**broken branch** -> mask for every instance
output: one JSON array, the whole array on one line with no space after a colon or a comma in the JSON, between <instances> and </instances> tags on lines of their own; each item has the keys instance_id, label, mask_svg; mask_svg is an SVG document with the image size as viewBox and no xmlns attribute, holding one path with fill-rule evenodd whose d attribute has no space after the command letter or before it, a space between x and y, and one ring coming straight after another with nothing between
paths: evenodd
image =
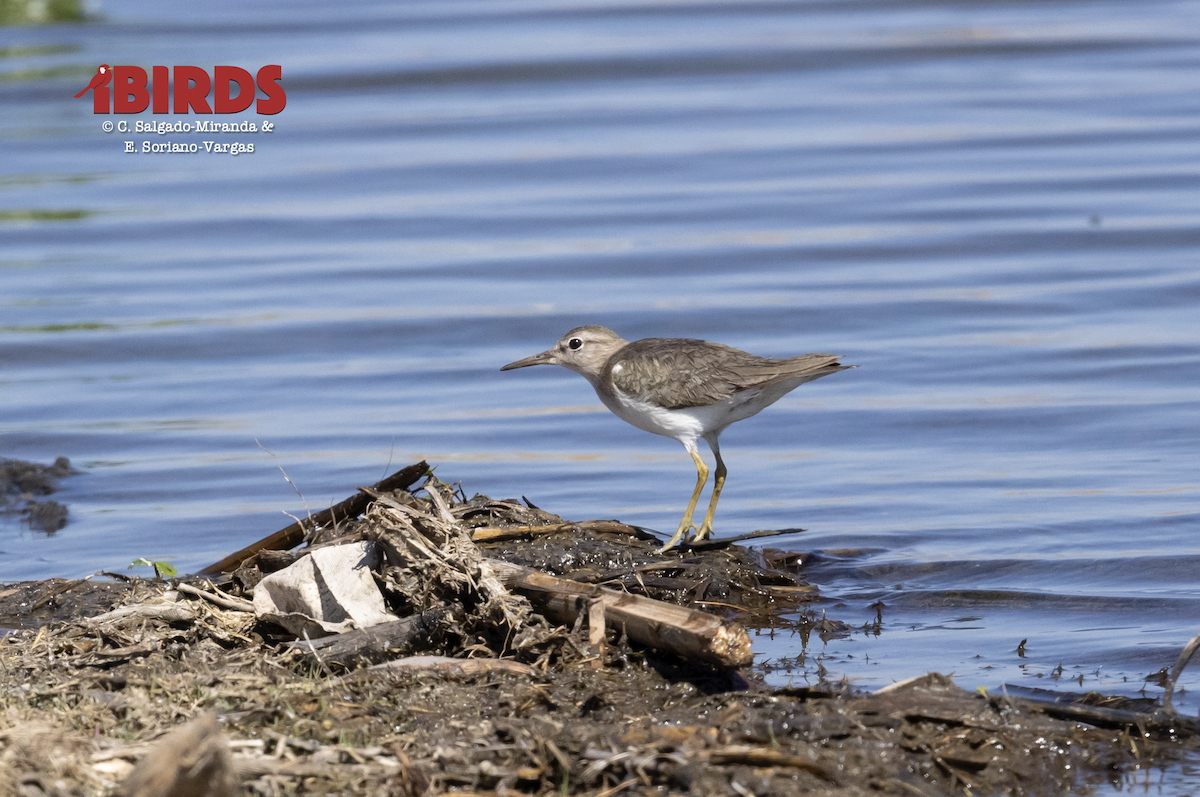
<instances>
[{"instance_id":1,"label":"broken branch","mask_svg":"<svg viewBox=\"0 0 1200 797\"><path fill-rule=\"evenodd\" d=\"M525 596L543 613L559 624L572 625L579 614L587 611L589 602L595 600L603 604L605 621L611 627L624 630L629 639L642 645L674 653L686 659L698 659L720 667L730 668L748 665L752 660L751 640L743 627L706 613L643 597L556 577L526 567L495 559L487 559L488 563L506 587Z\"/></svg>"},{"instance_id":2,"label":"broken branch","mask_svg":"<svg viewBox=\"0 0 1200 797\"><path fill-rule=\"evenodd\" d=\"M243 562L261 550L289 550L304 541L306 533L315 528L343 520L352 519L361 514L374 499L364 491L360 491L328 509L312 515L309 519L295 523L200 570L198 575L211 575L235 570ZM375 484L371 489L377 493L406 489L430 471L425 460L406 467Z\"/></svg>"}]
</instances>

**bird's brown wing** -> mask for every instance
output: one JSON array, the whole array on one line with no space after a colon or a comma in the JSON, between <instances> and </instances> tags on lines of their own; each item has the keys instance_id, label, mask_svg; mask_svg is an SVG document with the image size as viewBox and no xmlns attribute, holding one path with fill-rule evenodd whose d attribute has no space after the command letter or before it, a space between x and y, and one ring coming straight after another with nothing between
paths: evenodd
<instances>
[{"instance_id":1,"label":"bird's brown wing","mask_svg":"<svg viewBox=\"0 0 1200 797\"><path fill-rule=\"evenodd\" d=\"M839 363L840 355L812 353L784 359L759 358L759 361L746 367L739 366L735 368L743 381L741 390L783 380L800 379L808 381L857 366L844 366Z\"/></svg>"},{"instance_id":2,"label":"bird's brown wing","mask_svg":"<svg viewBox=\"0 0 1200 797\"><path fill-rule=\"evenodd\" d=\"M803 378L807 381L844 369L838 362L838 355L808 354L786 359L763 358L725 345L694 339L643 339L626 345L610 359L602 376L602 383L610 377L615 388L625 394L671 409L705 406L719 402L740 391L786 379Z\"/></svg>"}]
</instances>

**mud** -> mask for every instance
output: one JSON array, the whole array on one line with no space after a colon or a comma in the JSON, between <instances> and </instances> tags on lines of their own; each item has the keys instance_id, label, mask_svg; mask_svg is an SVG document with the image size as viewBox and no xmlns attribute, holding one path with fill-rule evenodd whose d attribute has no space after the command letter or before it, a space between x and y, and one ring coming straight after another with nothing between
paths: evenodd
<instances>
[{"instance_id":1,"label":"mud","mask_svg":"<svg viewBox=\"0 0 1200 797\"><path fill-rule=\"evenodd\" d=\"M1041 702L961 690L936 673L874 694L859 693L840 683L801 688L772 688L756 670L719 670L632 645L615 629L597 646L585 627L557 628L536 614L497 607L485 591L417 565L380 567L375 576L390 609L402 617L426 611L430 628L381 658L439 655L472 664L458 668L412 659L408 668L360 666L378 658L337 665L325 662L301 640L243 610L225 608L179 588L180 582L240 604L261 577L304 554L263 551L225 580L48 581L0 587L0 626L16 629L0 640L0 795L113 794L165 732L212 711L224 735L242 794L492 794L897 795L1082 793L1195 748L1194 741L1169 724L1099 726L1053 717ZM710 611L752 626L793 628L804 633L838 633L844 627L809 608L818 591L803 578L803 556L729 546L657 553L657 544L627 527L582 524L574 530L478 545L481 553L560 575ZM562 519L514 501L457 497L435 482L456 528L513 528L561 523ZM314 536L318 545L381 534L389 517L373 508L361 518ZM437 526L437 501L401 491L387 497L404 506L417 529Z\"/></svg>"},{"instance_id":2,"label":"mud","mask_svg":"<svg viewBox=\"0 0 1200 797\"><path fill-rule=\"evenodd\" d=\"M0 514L18 514L31 529L52 534L66 526L68 521L68 508L55 500L42 500L42 497L57 492L59 479L66 476L77 474L66 457L59 457L52 465L46 466L20 460L0 459Z\"/></svg>"}]
</instances>

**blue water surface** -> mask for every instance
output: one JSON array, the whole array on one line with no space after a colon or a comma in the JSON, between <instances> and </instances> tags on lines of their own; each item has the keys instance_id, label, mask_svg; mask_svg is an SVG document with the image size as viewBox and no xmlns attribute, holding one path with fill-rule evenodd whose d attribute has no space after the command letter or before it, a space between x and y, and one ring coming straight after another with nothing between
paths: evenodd
<instances>
[{"instance_id":1,"label":"blue water surface","mask_svg":"<svg viewBox=\"0 0 1200 797\"><path fill-rule=\"evenodd\" d=\"M499 0L388 3L224 2L192 6L108 0L84 22L0 27L0 456L46 462L65 455L83 472L62 482L72 522L52 536L0 522L0 581L79 576L150 556L193 571L400 466L424 458L470 493L520 497L571 519L612 518L671 532L679 520L695 474L676 442L643 433L607 414L583 379L560 368L499 372L500 365L544 349L576 324L603 323L627 337L699 336L772 357L830 351L861 367L805 386L722 437L730 475L717 518L717 534L804 527L771 545L816 553L807 573L828 600L819 608L861 630L826 643L761 633L755 648L777 681L814 679L817 665L868 689L930 670L952 672L966 688L1010 683L1137 694L1200 626L1200 2L1166 0L1025 2L658 2ZM101 64L281 65L288 102L270 134L106 134L88 99L71 99ZM124 154L125 142L253 142L253 154ZM1182 710L1195 714L1200 668L1183 678Z\"/></svg>"}]
</instances>

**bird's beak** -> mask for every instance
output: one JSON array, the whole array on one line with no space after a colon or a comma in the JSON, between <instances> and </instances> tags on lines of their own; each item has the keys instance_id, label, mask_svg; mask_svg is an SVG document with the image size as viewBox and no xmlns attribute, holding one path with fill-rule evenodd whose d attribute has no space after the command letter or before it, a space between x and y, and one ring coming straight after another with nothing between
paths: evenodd
<instances>
[{"instance_id":1,"label":"bird's beak","mask_svg":"<svg viewBox=\"0 0 1200 797\"><path fill-rule=\"evenodd\" d=\"M544 364L557 364L556 350L552 349L505 365L499 370L504 371L525 367Z\"/></svg>"}]
</instances>

